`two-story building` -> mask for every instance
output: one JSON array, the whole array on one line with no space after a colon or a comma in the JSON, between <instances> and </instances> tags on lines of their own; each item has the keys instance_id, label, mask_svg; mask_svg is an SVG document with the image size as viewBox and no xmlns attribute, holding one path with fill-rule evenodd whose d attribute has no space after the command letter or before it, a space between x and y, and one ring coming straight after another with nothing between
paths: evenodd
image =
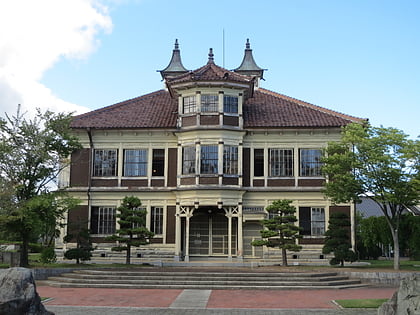
<instances>
[{"instance_id":1,"label":"two-story building","mask_svg":"<svg viewBox=\"0 0 420 315\"><path fill-rule=\"evenodd\" d=\"M125 196L131 195L139 197L148 214L147 227L156 234L149 247L158 255L160 251L173 253L174 259L188 261L198 256L232 259L263 257L263 249L251 247L251 240L260 237L261 221L266 215L265 207L278 199L291 199L298 210L297 215L303 238L298 241L303 246L318 246L320 254L329 214L337 211L346 212L353 219L353 206L349 204L333 205L325 197L321 191L325 179L321 175L321 155L328 142L340 140L340 127L362 120L262 88L259 84L265 70L256 65L248 40L242 63L233 72L215 64L211 48L207 64L193 71L187 70L182 63L177 40L169 65L160 72L165 84L164 89L74 117L72 127L83 145L82 149L72 155L68 191L82 201L79 207L68 213L69 229L77 223L89 228L96 243L106 247L104 237L115 232L117 227L116 210Z\"/></svg>"}]
</instances>

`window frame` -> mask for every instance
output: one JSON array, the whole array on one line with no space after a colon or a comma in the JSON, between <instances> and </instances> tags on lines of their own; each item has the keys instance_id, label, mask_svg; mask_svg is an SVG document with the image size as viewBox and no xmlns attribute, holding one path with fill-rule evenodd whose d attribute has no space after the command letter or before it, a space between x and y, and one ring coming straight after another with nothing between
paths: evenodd
<instances>
[{"instance_id":1,"label":"window frame","mask_svg":"<svg viewBox=\"0 0 420 315\"><path fill-rule=\"evenodd\" d=\"M214 174L218 174L218 145L202 145L200 148L200 174L209 175Z\"/></svg>"},{"instance_id":2,"label":"window frame","mask_svg":"<svg viewBox=\"0 0 420 315\"><path fill-rule=\"evenodd\" d=\"M117 176L118 166L118 149L94 149L93 154L93 177L113 177ZM102 159L98 159L99 156Z\"/></svg>"},{"instance_id":3,"label":"window frame","mask_svg":"<svg viewBox=\"0 0 420 315\"><path fill-rule=\"evenodd\" d=\"M223 98L223 109L224 113L233 114L238 114L239 112L239 97L234 95L224 95ZM233 103L231 102L234 100L235 100Z\"/></svg>"},{"instance_id":4,"label":"window frame","mask_svg":"<svg viewBox=\"0 0 420 315\"><path fill-rule=\"evenodd\" d=\"M260 148L254 148L253 157L253 165L254 167L253 172L253 176L256 177L263 177L264 175L265 162L264 153L264 149Z\"/></svg>"},{"instance_id":5,"label":"window frame","mask_svg":"<svg viewBox=\"0 0 420 315\"><path fill-rule=\"evenodd\" d=\"M165 149L158 148L154 148L153 150L152 148L152 176L155 177L161 177L165 176Z\"/></svg>"},{"instance_id":6,"label":"window frame","mask_svg":"<svg viewBox=\"0 0 420 315\"><path fill-rule=\"evenodd\" d=\"M223 174L226 175L238 175L239 169L239 150L238 146L229 145L225 145L223 149Z\"/></svg>"},{"instance_id":7,"label":"window frame","mask_svg":"<svg viewBox=\"0 0 420 315\"><path fill-rule=\"evenodd\" d=\"M211 113L218 112L219 110L219 96L216 94L201 94L201 99L200 104L201 108L201 112Z\"/></svg>"},{"instance_id":8,"label":"window frame","mask_svg":"<svg viewBox=\"0 0 420 315\"><path fill-rule=\"evenodd\" d=\"M116 207L108 206L91 206L90 230L93 235L113 235L116 231Z\"/></svg>"},{"instance_id":9,"label":"window frame","mask_svg":"<svg viewBox=\"0 0 420 315\"><path fill-rule=\"evenodd\" d=\"M189 114L196 113L197 111L197 104L196 97L195 95L191 95L189 96L185 96L182 98L183 102L183 106L182 110L183 114Z\"/></svg>"},{"instance_id":10,"label":"window frame","mask_svg":"<svg viewBox=\"0 0 420 315\"><path fill-rule=\"evenodd\" d=\"M163 235L163 231L164 211L164 207L160 206L153 206L151 207L150 216L150 231L154 233L156 235Z\"/></svg>"},{"instance_id":11,"label":"window frame","mask_svg":"<svg viewBox=\"0 0 420 315\"><path fill-rule=\"evenodd\" d=\"M123 154L124 154L123 177L146 177L148 173L148 149L124 149ZM129 156L127 152L138 152L136 153L142 152L142 154L131 155L131 157L135 157L134 161L129 161L127 160Z\"/></svg>"},{"instance_id":12,"label":"window frame","mask_svg":"<svg viewBox=\"0 0 420 315\"><path fill-rule=\"evenodd\" d=\"M294 150L290 148L269 148L269 177L294 177ZM276 157L275 155L276 152Z\"/></svg>"},{"instance_id":13,"label":"window frame","mask_svg":"<svg viewBox=\"0 0 420 315\"><path fill-rule=\"evenodd\" d=\"M196 147L194 146L185 146L183 147L182 148L182 174L185 175L196 174Z\"/></svg>"},{"instance_id":14,"label":"window frame","mask_svg":"<svg viewBox=\"0 0 420 315\"><path fill-rule=\"evenodd\" d=\"M299 148L299 177L321 177L322 175L321 170L322 164L321 160L322 156L322 149L306 148ZM318 155L313 153L318 152Z\"/></svg>"},{"instance_id":15,"label":"window frame","mask_svg":"<svg viewBox=\"0 0 420 315\"><path fill-rule=\"evenodd\" d=\"M311 207L311 236L324 236L325 232L325 208L323 207ZM318 219L318 220L315 219L319 217L323 216L322 217L322 220ZM321 215L313 212L317 212L322 213ZM314 232L317 231L319 232Z\"/></svg>"}]
</instances>

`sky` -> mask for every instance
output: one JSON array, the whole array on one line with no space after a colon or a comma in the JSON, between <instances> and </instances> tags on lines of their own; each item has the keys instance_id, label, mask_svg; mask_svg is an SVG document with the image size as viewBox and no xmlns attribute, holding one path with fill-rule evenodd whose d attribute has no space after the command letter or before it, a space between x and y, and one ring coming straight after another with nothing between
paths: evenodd
<instances>
[{"instance_id":1,"label":"sky","mask_svg":"<svg viewBox=\"0 0 420 315\"><path fill-rule=\"evenodd\" d=\"M213 48L216 64L231 70L239 66L243 57L246 40L249 38L256 63L266 70L261 87L314 104L361 118L368 118L372 125L399 128L414 139L420 134L420 0L262 0L258 1L238 0L48 0L0 0L0 115L15 114L19 103L28 115L32 115L36 109L82 113L146 94L164 88L159 71L168 66L176 38L179 42L183 64L189 70L197 69L207 62L209 48Z\"/></svg>"}]
</instances>

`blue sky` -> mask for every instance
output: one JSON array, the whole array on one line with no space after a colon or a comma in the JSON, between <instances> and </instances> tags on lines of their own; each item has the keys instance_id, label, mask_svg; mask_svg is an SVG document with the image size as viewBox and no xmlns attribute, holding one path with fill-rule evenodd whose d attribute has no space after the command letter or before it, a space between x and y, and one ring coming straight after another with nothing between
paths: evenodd
<instances>
[{"instance_id":1,"label":"blue sky","mask_svg":"<svg viewBox=\"0 0 420 315\"><path fill-rule=\"evenodd\" d=\"M374 126L396 127L403 130L413 138L420 134L420 1L329 0L218 1L111 0L95 1L73 0L40 0L37 7L28 11L28 23L22 32L31 66L42 59L45 65L32 74L32 91L37 87L48 91L49 98L37 98L36 92L26 93L24 83L19 86L14 80L25 79L25 70L19 70L20 76L13 75L13 64L9 68L9 76L0 77L0 89L9 98L0 98L7 112L18 102L28 109L48 106L56 110L76 110L80 112L96 109L163 88L160 75L157 71L166 67L170 59L175 39L179 40L184 67L193 70L207 63L208 48L213 47L216 63L229 69L238 67L242 59L246 41L249 37L257 65L267 69L262 87L321 106L359 117L368 118ZM7 63L3 61L7 45L2 48L0 42L0 68ZM31 22L29 14L39 9L39 17ZM44 19L40 16L48 7L52 11ZM6 12L15 5L1 4ZM32 0L16 0L19 6ZM34 37L43 45L31 44ZM51 1L62 4L51 8ZM45 28L36 28L41 23L46 23ZM70 9L80 2L78 10ZM12 12L3 13L13 17ZM45 56L51 54L49 62ZM15 14L22 14L17 8ZM11 19L6 23L16 23Z\"/></svg>"}]
</instances>

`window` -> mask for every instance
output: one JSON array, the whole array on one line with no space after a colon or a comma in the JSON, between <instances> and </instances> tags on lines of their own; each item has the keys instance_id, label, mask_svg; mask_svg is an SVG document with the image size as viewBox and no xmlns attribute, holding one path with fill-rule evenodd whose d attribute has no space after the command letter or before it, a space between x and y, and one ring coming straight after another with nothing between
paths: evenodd
<instances>
[{"instance_id":1,"label":"window","mask_svg":"<svg viewBox=\"0 0 420 315\"><path fill-rule=\"evenodd\" d=\"M238 147L236 146L224 146L223 159L223 173L226 174L233 175L237 175L238 173Z\"/></svg>"},{"instance_id":2,"label":"window","mask_svg":"<svg viewBox=\"0 0 420 315\"><path fill-rule=\"evenodd\" d=\"M201 146L201 158L200 173L203 174L217 174L218 172L218 146Z\"/></svg>"},{"instance_id":3,"label":"window","mask_svg":"<svg viewBox=\"0 0 420 315\"><path fill-rule=\"evenodd\" d=\"M183 97L183 112L184 114L191 113L195 113L196 111L196 96L186 96L188 97Z\"/></svg>"},{"instance_id":4,"label":"window","mask_svg":"<svg viewBox=\"0 0 420 315\"><path fill-rule=\"evenodd\" d=\"M207 95L203 94L205 95L201 95L201 112L218 112L218 95Z\"/></svg>"},{"instance_id":5,"label":"window","mask_svg":"<svg viewBox=\"0 0 420 315\"><path fill-rule=\"evenodd\" d=\"M165 155L165 150L163 149L153 149L152 166L152 176L164 176Z\"/></svg>"},{"instance_id":6,"label":"window","mask_svg":"<svg viewBox=\"0 0 420 315\"><path fill-rule=\"evenodd\" d=\"M320 208L316 207L317 208L311 208L311 235L321 236L324 235L325 231L325 217L324 208Z\"/></svg>"},{"instance_id":7,"label":"window","mask_svg":"<svg viewBox=\"0 0 420 315\"><path fill-rule=\"evenodd\" d=\"M91 234L115 234L116 218L115 213L116 211L114 207L92 207L91 216Z\"/></svg>"},{"instance_id":8,"label":"window","mask_svg":"<svg viewBox=\"0 0 420 315\"><path fill-rule=\"evenodd\" d=\"M196 166L195 167L196 161L196 152L195 147L190 146L192 147L184 147L183 150L183 163L182 174L195 174L195 170Z\"/></svg>"},{"instance_id":9,"label":"window","mask_svg":"<svg viewBox=\"0 0 420 315\"><path fill-rule=\"evenodd\" d=\"M325 232L325 212L324 208L320 207L299 207L299 225L301 228L301 235L323 236Z\"/></svg>"},{"instance_id":10,"label":"window","mask_svg":"<svg viewBox=\"0 0 420 315\"><path fill-rule=\"evenodd\" d=\"M269 176L275 176L280 177L293 176L293 149L270 149L269 152L270 157L269 158Z\"/></svg>"},{"instance_id":11,"label":"window","mask_svg":"<svg viewBox=\"0 0 420 315\"><path fill-rule=\"evenodd\" d=\"M254 176L264 176L264 149L254 149Z\"/></svg>"},{"instance_id":12,"label":"window","mask_svg":"<svg viewBox=\"0 0 420 315\"><path fill-rule=\"evenodd\" d=\"M224 109L223 109L225 113L238 113L238 97L234 96L226 95L224 95Z\"/></svg>"},{"instance_id":13,"label":"window","mask_svg":"<svg viewBox=\"0 0 420 315\"><path fill-rule=\"evenodd\" d=\"M151 218L150 231L157 235L162 234L163 234L163 207L152 207L151 210Z\"/></svg>"},{"instance_id":14,"label":"window","mask_svg":"<svg viewBox=\"0 0 420 315\"><path fill-rule=\"evenodd\" d=\"M147 176L147 170L148 150L146 149L142 149L136 150L128 149L124 151L124 176Z\"/></svg>"},{"instance_id":15,"label":"window","mask_svg":"<svg viewBox=\"0 0 420 315\"><path fill-rule=\"evenodd\" d=\"M322 164L321 161L322 151L319 149L300 149L300 176L321 176L321 168Z\"/></svg>"},{"instance_id":16,"label":"window","mask_svg":"<svg viewBox=\"0 0 420 315\"><path fill-rule=\"evenodd\" d=\"M96 149L98 150L94 150L94 161L93 176L117 176L117 150Z\"/></svg>"}]
</instances>

